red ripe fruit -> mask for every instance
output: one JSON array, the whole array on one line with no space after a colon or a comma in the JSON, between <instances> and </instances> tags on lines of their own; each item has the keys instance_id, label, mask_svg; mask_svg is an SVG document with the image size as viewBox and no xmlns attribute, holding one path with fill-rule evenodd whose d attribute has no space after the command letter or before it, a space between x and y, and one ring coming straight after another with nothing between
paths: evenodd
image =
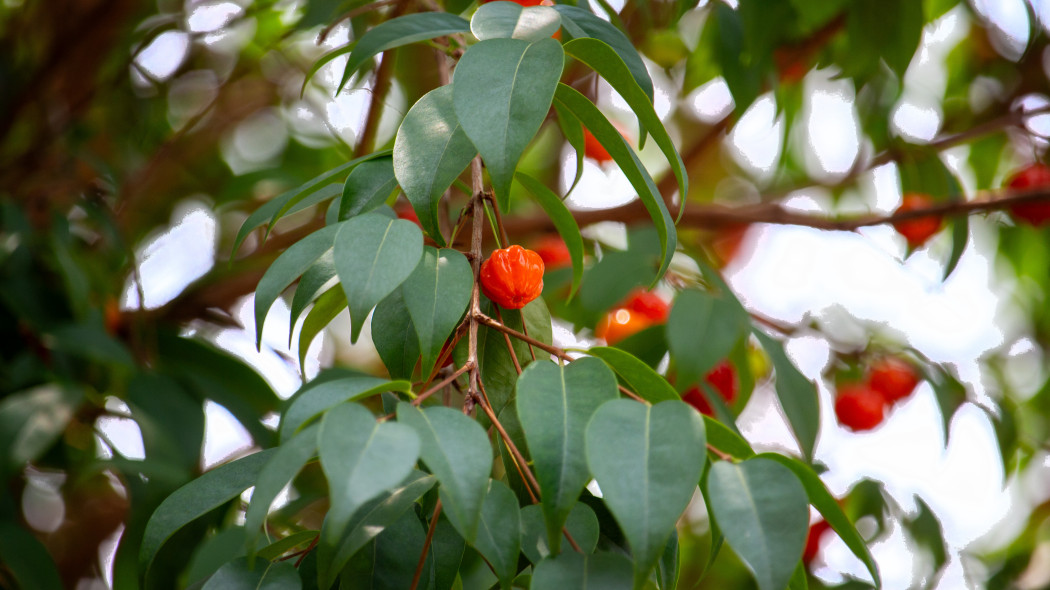
<instances>
[{"instance_id":1,"label":"red ripe fruit","mask_svg":"<svg viewBox=\"0 0 1050 590\"><path fill-rule=\"evenodd\" d=\"M606 149L592 133L585 126L584 131L584 150L585 156L594 160L600 164L605 162L612 161L612 157ZM630 142L631 140L623 127L617 123L613 122L613 126L619 131L622 136Z\"/></svg>"},{"instance_id":2,"label":"red ripe fruit","mask_svg":"<svg viewBox=\"0 0 1050 590\"><path fill-rule=\"evenodd\" d=\"M1040 163L1035 163L1023 169L1012 177L1008 182L1008 186L1013 189L1019 189L1050 188L1050 167ZM1010 209L1012 216L1033 226L1041 226L1050 222L1050 201L1014 204Z\"/></svg>"},{"instance_id":3,"label":"red ripe fruit","mask_svg":"<svg viewBox=\"0 0 1050 590\"><path fill-rule=\"evenodd\" d=\"M941 217L935 215L931 215L893 222L893 226L897 232L904 236L911 248L916 248L921 246L931 237L939 231L942 225ZM894 213L899 213L927 208L933 204L932 199L926 195L918 193L905 193L903 197L901 206Z\"/></svg>"},{"instance_id":4,"label":"red ripe fruit","mask_svg":"<svg viewBox=\"0 0 1050 590\"><path fill-rule=\"evenodd\" d=\"M841 387L835 403L835 412L839 423L855 431L864 431L873 429L883 421L884 415L884 400L881 394L872 389L867 384L851 384Z\"/></svg>"},{"instance_id":5,"label":"red ripe fruit","mask_svg":"<svg viewBox=\"0 0 1050 590\"><path fill-rule=\"evenodd\" d=\"M399 219L410 221L418 226L420 225L418 217L412 206L405 203L399 203L395 210L396 214Z\"/></svg>"},{"instance_id":6,"label":"red ripe fruit","mask_svg":"<svg viewBox=\"0 0 1050 590\"><path fill-rule=\"evenodd\" d=\"M735 400L737 393L737 382L735 372L732 366L727 360L722 360L705 377L705 381L716 390L727 404L731 404ZM701 413L713 417L713 410L710 404L698 386L694 386L681 396L683 400L692 405Z\"/></svg>"},{"instance_id":7,"label":"red ripe fruit","mask_svg":"<svg viewBox=\"0 0 1050 590\"><path fill-rule=\"evenodd\" d=\"M559 236L549 235L539 240L534 249L544 262L545 268L552 269L563 267L571 265L571 256L566 244Z\"/></svg>"},{"instance_id":8,"label":"red ripe fruit","mask_svg":"<svg viewBox=\"0 0 1050 590\"><path fill-rule=\"evenodd\" d=\"M870 388L882 395L888 405L909 396L919 383L919 376L915 369L907 361L894 357L884 357L876 362L871 368L868 381Z\"/></svg>"},{"instance_id":9,"label":"red ripe fruit","mask_svg":"<svg viewBox=\"0 0 1050 590\"><path fill-rule=\"evenodd\" d=\"M509 309L520 309L539 296L543 288L544 262L537 253L517 245L513 245L508 248L495 250L482 264L480 270L481 287L486 296L501 307Z\"/></svg>"},{"instance_id":10,"label":"red ripe fruit","mask_svg":"<svg viewBox=\"0 0 1050 590\"><path fill-rule=\"evenodd\" d=\"M812 525L809 529L802 559L804 564L807 566L812 562L819 550L820 537L828 530L830 530L830 526L825 520L820 520Z\"/></svg>"},{"instance_id":11,"label":"red ripe fruit","mask_svg":"<svg viewBox=\"0 0 1050 590\"><path fill-rule=\"evenodd\" d=\"M609 311L603 318L596 327L595 335L606 340L608 344L612 345L652 325L665 322L668 316L670 308L666 302L656 294L640 290L635 290L622 305Z\"/></svg>"}]
</instances>

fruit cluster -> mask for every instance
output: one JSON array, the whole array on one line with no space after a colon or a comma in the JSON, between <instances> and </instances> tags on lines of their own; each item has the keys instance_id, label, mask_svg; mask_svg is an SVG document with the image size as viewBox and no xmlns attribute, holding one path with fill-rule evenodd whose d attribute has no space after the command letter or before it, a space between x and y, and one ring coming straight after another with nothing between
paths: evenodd
<instances>
[{"instance_id":1,"label":"fruit cluster","mask_svg":"<svg viewBox=\"0 0 1050 590\"><path fill-rule=\"evenodd\" d=\"M835 403L835 412L839 423L855 431L867 431L875 428L884 420L886 408L908 397L918 385L920 378L915 368L909 363L899 358L887 356L879 359L871 366L866 382L852 383L840 386Z\"/></svg>"}]
</instances>

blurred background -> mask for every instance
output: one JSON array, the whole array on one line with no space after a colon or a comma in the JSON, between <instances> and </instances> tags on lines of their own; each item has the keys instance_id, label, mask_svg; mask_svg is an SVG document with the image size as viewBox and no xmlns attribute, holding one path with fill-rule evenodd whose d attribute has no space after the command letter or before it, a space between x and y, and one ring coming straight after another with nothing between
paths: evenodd
<instances>
[{"instance_id":1,"label":"blurred background","mask_svg":"<svg viewBox=\"0 0 1050 590\"><path fill-rule=\"evenodd\" d=\"M1050 134L1050 1L1012 1L650 2L593 4L640 48L655 86L655 106L686 160L693 190L673 197L689 206L672 272L693 273L698 260L713 261L754 316L784 337L788 354L821 391L822 423L816 456L827 484L869 539L887 588L1050 588L1049 424L1050 234L992 208L953 221L924 245L914 249L887 223L843 231L825 230L819 221L890 215L908 191L929 192L936 201L990 199L1015 171L1044 158ZM317 207L286 217L264 242L256 231L233 253L234 236L248 215L266 201L354 157L389 145L408 106L440 82L433 47L421 43L385 55L336 93L347 57L338 54L303 82L321 57L345 47L396 6L421 11L428 3L321 0L265 1L1 0L0 11L0 321L0 444L6 493L0 503L0 587L51 559L66 588L136 587L137 536L158 501L200 471L266 441L281 401L325 367L346 366L382 375L384 369L368 337L351 346L345 312L314 340L301 375L286 303L277 302L256 350L251 292L280 249L320 226ZM952 395L925 383L874 430L860 434L839 426L833 408L838 380L880 354L902 355L959 385ZM755 391L739 411L738 424L755 447L798 452L767 384L769 359L754 358ZM637 199L615 165L588 159L567 203L593 221ZM564 193L574 180L577 156L553 124L543 130L521 165ZM834 535L826 535L810 571L827 588L868 579L863 566ZM584 231L592 253L625 247L628 231L615 212ZM624 101L597 79L586 92L608 116L637 137L637 126ZM556 339L565 346L594 343L593 321L569 308L556 323ZM524 220L514 238L527 243L545 233L528 202L517 198L507 216ZM748 587L741 565L729 562L700 587ZM656 179L671 175L651 141L639 154ZM682 530L702 538L708 524L701 503L683 519ZM961 191L955 195L915 169L946 169ZM211 567L203 549L190 563L197 575ZM442 9L470 13L474 3L450 0ZM156 390L173 391L167 402L148 401Z\"/></svg>"}]
</instances>

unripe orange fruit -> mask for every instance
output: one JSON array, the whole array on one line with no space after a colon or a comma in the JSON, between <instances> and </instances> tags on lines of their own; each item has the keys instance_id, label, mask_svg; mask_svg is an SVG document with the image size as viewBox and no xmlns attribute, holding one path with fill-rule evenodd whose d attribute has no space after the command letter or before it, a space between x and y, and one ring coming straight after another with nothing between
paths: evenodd
<instances>
[{"instance_id":1,"label":"unripe orange fruit","mask_svg":"<svg viewBox=\"0 0 1050 590\"><path fill-rule=\"evenodd\" d=\"M812 525L809 529L804 550L802 559L804 564L808 566L815 557L819 550L820 539L824 532L831 529L829 524L824 520L820 520Z\"/></svg>"},{"instance_id":2,"label":"unripe orange fruit","mask_svg":"<svg viewBox=\"0 0 1050 590\"><path fill-rule=\"evenodd\" d=\"M543 288L544 262L536 252L524 248L519 245L513 245L508 248L495 250L482 264L480 270L481 287L486 296L501 307L509 309L520 309L539 296Z\"/></svg>"},{"instance_id":3,"label":"unripe orange fruit","mask_svg":"<svg viewBox=\"0 0 1050 590\"><path fill-rule=\"evenodd\" d=\"M1039 187L1050 188L1050 167L1040 163L1035 163L1021 170L1008 181L1008 186L1013 189L1031 189ZM1010 209L1012 216L1017 219L1036 227L1044 225L1050 222L1050 201L1043 201L1014 204Z\"/></svg>"},{"instance_id":4,"label":"unripe orange fruit","mask_svg":"<svg viewBox=\"0 0 1050 590\"><path fill-rule=\"evenodd\" d=\"M919 376L910 363L895 357L884 357L873 364L869 375L868 382L871 389L881 394L887 404L891 404L907 397L913 392L920 380Z\"/></svg>"},{"instance_id":5,"label":"unripe orange fruit","mask_svg":"<svg viewBox=\"0 0 1050 590\"><path fill-rule=\"evenodd\" d=\"M613 158L597 138L585 127L584 130L584 150L585 156L594 160L601 164L612 160ZM625 129L619 124L613 121L613 125L628 142L632 142Z\"/></svg>"},{"instance_id":6,"label":"unripe orange fruit","mask_svg":"<svg viewBox=\"0 0 1050 590\"><path fill-rule=\"evenodd\" d=\"M540 239L535 245L535 251L542 259L546 268L553 269L571 265L571 256L566 244L560 236L552 235L547 235Z\"/></svg>"},{"instance_id":7,"label":"unripe orange fruit","mask_svg":"<svg viewBox=\"0 0 1050 590\"><path fill-rule=\"evenodd\" d=\"M850 384L840 388L835 404L835 412L839 422L854 431L864 431L873 429L883 421L884 415L884 400L881 394L875 391L865 384Z\"/></svg>"},{"instance_id":8,"label":"unripe orange fruit","mask_svg":"<svg viewBox=\"0 0 1050 590\"><path fill-rule=\"evenodd\" d=\"M931 237L939 231L942 225L941 217L935 215L931 215L892 222L893 226L907 241L910 247L916 248L922 245ZM903 197L901 206L897 209L896 213L925 209L933 204L932 198L920 193L905 193Z\"/></svg>"}]
</instances>

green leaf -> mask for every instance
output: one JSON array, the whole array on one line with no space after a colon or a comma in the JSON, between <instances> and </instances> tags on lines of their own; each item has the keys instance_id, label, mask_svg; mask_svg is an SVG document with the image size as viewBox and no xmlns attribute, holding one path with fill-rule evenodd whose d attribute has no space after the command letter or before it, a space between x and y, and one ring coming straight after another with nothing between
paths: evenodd
<instances>
[{"instance_id":1,"label":"green leaf","mask_svg":"<svg viewBox=\"0 0 1050 590\"><path fill-rule=\"evenodd\" d=\"M799 371L788 357L780 342L755 329L754 334L763 348L769 355L773 363L776 375L775 386L778 399L805 458L811 459L819 430L819 407L816 386Z\"/></svg>"},{"instance_id":2,"label":"green leaf","mask_svg":"<svg viewBox=\"0 0 1050 590\"><path fill-rule=\"evenodd\" d=\"M546 525L541 505L531 504L521 509L522 551L534 565L552 554L547 537ZM578 502L573 506L565 523L565 528L584 554L592 554L597 545L600 533L599 522L593 510L586 504Z\"/></svg>"},{"instance_id":3,"label":"green leaf","mask_svg":"<svg viewBox=\"0 0 1050 590\"><path fill-rule=\"evenodd\" d=\"M355 168L348 176L344 185L340 202L338 219L342 221L361 214L369 212L385 202L397 186L393 165L393 159L388 157L374 159L363 163Z\"/></svg>"},{"instance_id":4,"label":"green leaf","mask_svg":"<svg viewBox=\"0 0 1050 590\"><path fill-rule=\"evenodd\" d=\"M27 463L35 461L59 440L83 399L83 392L79 387L67 386L51 383L8 395L0 401L0 448L3 452L2 472L13 473L23 469Z\"/></svg>"},{"instance_id":5,"label":"green leaf","mask_svg":"<svg viewBox=\"0 0 1050 590\"><path fill-rule=\"evenodd\" d=\"M707 440L713 447L738 459L746 459L756 455L748 442L730 427L711 417L704 416Z\"/></svg>"},{"instance_id":6,"label":"green leaf","mask_svg":"<svg viewBox=\"0 0 1050 590\"><path fill-rule=\"evenodd\" d=\"M615 347L591 347L586 353L601 359L611 368L641 397L651 403L657 403L668 400L680 400L681 396L664 378L657 373L647 364L628 352Z\"/></svg>"},{"instance_id":7,"label":"green leaf","mask_svg":"<svg viewBox=\"0 0 1050 590\"><path fill-rule=\"evenodd\" d=\"M618 397L616 377L603 362L594 358L581 358L567 365L560 365L548 360L539 360L528 365L518 377L516 407L519 420L523 428L541 493L543 511L547 527L548 543L553 553L557 553L561 546L562 530L573 506L590 477L586 462L584 433L588 422L600 405Z\"/></svg>"},{"instance_id":8,"label":"green leaf","mask_svg":"<svg viewBox=\"0 0 1050 590\"><path fill-rule=\"evenodd\" d=\"M941 413L944 438L946 449L949 442L951 422L956 412L967 400L967 392L965 386L949 372L941 367L932 364L928 369L929 380L933 389L937 403Z\"/></svg>"},{"instance_id":9,"label":"green leaf","mask_svg":"<svg viewBox=\"0 0 1050 590\"><path fill-rule=\"evenodd\" d=\"M549 38L561 27L561 17L557 11L547 6L538 6L524 7L513 2L490 2L481 5L471 18L470 25L472 33L480 40L500 38L510 38L533 42Z\"/></svg>"},{"instance_id":10,"label":"green leaf","mask_svg":"<svg viewBox=\"0 0 1050 590\"><path fill-rule=\"evenodd\" d=\"M16 524L5 520L0 522L0 559L10 575L20 588L38 590L61 590L63 585L54 561L46 548L35 536Z\"/></svg>"},{"instance_id":11,"label":"green leaf","mask_svg":"<svg viewBox=\"0 0 1050 590\"><path fill-rule=\"evenodd\" d=\"M329 249L310 265L302 275L296 287L290 308L289 331L289 345L291 344L294 333L294 329L299 318L308 305L313 301L332 288L337 284L333 250Z\"/></svg>"},{"instance_id":12,"label":"green leaf","mask_svg":"<svg viewBox=\"0 0 1050 590\"><path fill-rule=\"evenodd\" d=\"M305 375L305 359L311 344L317 335L347 307L346 297L341 287L333 286L318 298L314 305L308 313L299 330L298 353L300 372Z\"/></svg>"},{"instance_id":13,"label":"green leaf","mask_svg":"<svg viewBox=\"0 0 1050 590\"><path fill-rule=\"evenodd\" d=\"M127 402L142 435L144 449L148 460L170 462L182 467L187 478L199 469L205 430L205 416L201 400L195 398L176 380L166 375L144 372L134 376L127 385Z\"/></svg>"},{"instance_id":14,"label":"green leaf","mask_svg":"<svg viewBox=\"0 0 1050 590\"><path fill-rule=\"evenodd\" d=\"M402 289L397 289L377 305L372 317L371 332L373 342L381 359L392 377L399 379L411 379L416 364L420 357L420 341L404 300Z\"/></svg>"},{"instance_id":15,"label":"green leaf","mask_svg":"<svg viewBox=\"0 0 1050 590\"><path fill-rule=\"evenodd\" d=\"M361 506L347 524L345 533L339 542L332 561L334 570L341 568L341 564L345 564L362 548L389 526L394 523L406 513L415 513L411 509L420 498L436 484L436 477L418 471L414 471L397 489L383 492L377 497Z\"/></svg>"},{"instance_id":16,"label":"green leaf","mask_svg":"<svg viewBox=\"0 0 1050 590\"><path fill-rule=\"evenodd\" d=\"M573 180L565 196L569 196L576 187L582 177L584 167L585 151L585 138L582 123L572 113L555 101L553 105L558 118L558 122L563 134L573 149L576 155L576 167Z\"/></svg>"},{"instance_id":17,"label":"green leaf","mask_svg":"<svg viewBox=\"0 0 1050 590\"><path fill-rule=\"evenodd\" d=\"M605 503L618 522L630 546L635 564L635 587L641 587L660 557L680 515L688 504L698 483L706 460L704 422L693 408L681 401L666 401L649 407L631 400L618 399L606 403L595 413L586 429L586 452L588 464L602 492Z\"/></svg>"},{"instance_id":18,"label":"green leaf","mask_svg":"<svg viewBox=\"0 0 1050 590\"><path fill-rule=\"evenodd\" d=\"M609 45L599 40L583 38L567 42L564 46L565 53L582 62L601 75L628 104L638 118L640 127L651 135L667 159L676 178L682 199L688 195L688 179L682 159L662 123L653 106L653 99L648 96L633 76L627 65ZM679 207L679 218L685 208Z\"/></svg>"},{"instance_id":19,"label":"green leaf","mask_svg":"<svg viewBox=\"0 0 1050 590\"><path fill-rule=\"evenodd\" d=\"M861 75L875 73L880 60L890 67L899 78L903 77L920 43L925 22L922 3L911 0L859 0L849 4L846 26L846 37L849 41L850 54L854 59L844 65L846 75Z\"/></svg>"},{"instance_id":20,"label":"green leaf","mask_svg":"<svg viewBox=\"0 0 1050 590\"><path fill-rule=\"evenodd\" d=\"M418 266L403 284L401 292L419 341L419 348L422 353L422 370L424 375L428 375L448 338L463 317L469 303L473 284L473 272L467 258L455 249L437 249L427 246Z\"/></svg>"},{"instance_id":21,"label":"green leaf","mask_svg":"<svg viewBox=\"0 0 1050 590\"><path fill-rule=\"evenodd\" d=\"M359 68L378 54L384 51L409 44L452 34L470 32L469 22L455 15L442 12L424 12L405 15L385 21L365 33L358 41L347 61L342 78L336 92L340 93L351 77Z\"/></svg>"},{"instance_id":22,"label":"green leaf","mask_svg":"<svg viewBox=\"0 0 1050 590\"><path fill-rule=\"evenodd\" d=\"M135 360L125 345L110 334L100 325L88 324L67 324L51 330L49 334L50 345L53 349L81 357L85 359L105 364L112 364L130 368L135 365Z\"/></svg>"},{"instance_id":23,"label":"green leaf","mask_svg":"<svg viewBox=\"0 0 1050 590\"><path fill-rule=\"evenodd\" d=\"M554 99L581 120L609 153L638 193L647 211L655 224L661 247L661 263L654 282L663 276L669 265L677 244L677 236L674 223L659 191L648 172L622 136L596 107L583 95L567 85L559 84Z\"/></svg>"},{"instance_id":24,"label":"green leaf","mask_svg":"<svg viewBox=\"0 0 1050 590\"><path fill-rule=\"evenodd\" d=\"M517 39L492 39L470 46L459 61L452 80L454 109L463 130L480 153L489 172L495 193L503 210L509 209L510 185L520 157L546 118L564 63L564 55L560 43L548 38L531 44Z\"/></svg>"},{"instance_id":25,"label":"green leaf","mask_svg":"<svg viewBox=\"0 0 1050 590\"><path fill-rule=\"evenodd\" d=\"M288 441L290 437L319 415L345 402L358 400L389 391L411 392L411 383L404 381L391 381L374 377L361 375L341 378L322 382L313 381L303 387L290 399L283 413L279 428L280 441Z\"/></svg>"},{"instance_id":26,"label":"green leaf","mask_svg":"<svg viewBox=\"0 0 1050 590\"><path fill-rule=\"evenodd\" d=\"M366 318L374 306L398 287L414 270L423 254L422 234L417 226L410 221L388 218L375 212L353 218L335 227L339 229L334 237L336 268L349 305L351 320L351 342L356 342Z\"/></svg>"},{"instance_id":27,"label":"green leaf","mask_svg":"<svg viewBox=\"0 0 1050 590\"><path fill-rule=\"evenodd\" d=\"M932 559L933 573L931 578L935 579L944 567L947 561L948 546L945 540L941 526L936 516L925 501L920 496L915 496L915 501L918 506L919 512L915 519L906 522L907 529L918 545L928 550Z\"/></svg>"},{"instance_id":28,"label":"green leaf","mask_svg":"<svg viewBox=\"0 0 1050 590\"><path fill-rule=\"evenodd\" d=\"M744 27L739 13L723 3L719 3L714 6L713 23L716 37L715 50L715 57L721 68L723 76L733 98L737 112L743 113L751 105L761 92L762 79L761 72L752 67L746 45Z\"/></svg>"},{"instance_id":29,"label":"green leaf","mask_svg":"<svg viewBox=\"0 0 1050 590\"><path fill-rule=\"evenodd\" d=\"M269 448L213 469L184 485L165 498L149 518L144 531L139 554L140 571L145 579L149 578L150 569L163 546L175 533L194 520L238 496L246 489L254 485L262 469L276 451Z\"/></svg>"},{"instance_id":30,"label":"green leaf","mask_svg":"<svg viewBox=\"0 0 1050 590\"><path fill-rule=\"evenodd\" d=\"M260 472L245 517L245 538L249 557L253 556L255 547L272 504L281 491L317 452L319 425L315 424L298 433L279 447Z\"/></svg>"},{"instance_id":31,"label":"green leaf","mask_svg":"<svg viewBox=\"0 0 1050 590\"><path fill-rule=\"evenodd\" d=\"M502 588L509 589L516 573L520 551L521 536L520 513L517 497L506 484L498 480L489 480L486 493L481 508L481 516L476 539L473 543L474 547L485 557L499 578Z\"/></svg>"},{"instance_id":32,"label":"green leaf","mask_svg":"<svg viewBox=\"0 0 1050 590\"><path fill-rule=\"evenodd\" d=\"M646 67L640 55L628 37L609 22L582 8L565 4L557 4L554 8L562 15L562 27L566 36L572 39L589 37L602 41L611 47L627 66L638 85L649 98L651 103L654 99L654 87Z\"/></svg>"},{"instance_id":33,"label":"green leaf","mask_svg":"<svg viewBox=\"0 0 1050 590\"><path fill-rule=\"evenodd\" d=\"M453 89L450 84L428 92L411 107L402 122L394 141L393 164L396 177L427 233L440 245L444 245L437 215L439 201L443 194L470 163L478 152L461 127L453 106Z\"/></svg>"},{"instance_id":34,"label":"green leaf","mask_svg":"<svg viewBox=\"0 0 1050 590\"><path fill-rule=\"evenodd\" d=\"M279 296L286 289L310 267L332 249L334 241L344 224L325 227L303 238L292 245L275 259L259 281L254 298L254 308L257 348L261 347L263 327L268 311Z\"/></svg>"},{"instance_id":35,"label":"green leaf","mask_svg":"<svg viewBox=\"0 0 1050 590\"><path fill-rule=\"evenodd\" d=\"M659 588L671 590L677 587L679 563L679 554L678 531L674 530L661 555L656 571Z\"/></svg>"},{"instance_id":36,"label":"green leaf","mask_svg":"<svg viewBox=\"0 0 1050 590\"><path fill-rule=\"evenodd\" d=\"M495 413L499 416L505 408L512 405L518 374L514 366L503 334L495 329L485 327L478 332L478 358L482 381L485 385L489 400ZM504 325L518 331L523 331L523 318L527 334L538 341L550 344L552 340L552 326L550 314L542 298L537 298L520 310L503 310L501 313ZM512 345L519 363L524 367L531 361L535 352L538 359L544 353L517 339L512 339ZM460 340L462 346L456 356L457 366L465 362L466 338ZM482 312L494 316L495 305L486 299L482 299Z\"/></svg>"},{"instance_id":37,"label":"green leaf","mask_svg":"<svg viewBox=\"0 0 1050 590\"><path fill-rule=\"evenodd\" d=\"M751 570L760 590L781 590L786 587L802 555L808 528L808 506L804 489L792 472L782 465L766 458L753 458L737 464L721 460L712 466L708 475L706 496L720 528L729 544Z\"/></svg>"},{"instance_id":38,"label":"green leaf","mask_svg":"<svg viewBox=\"0 0 1050 590\"><path fill-rule=\"evenodd\" d=\"M632 590L632 565L628 558L620 554L612 553L601 553L586 555L573 552L564 552L559 555L546 558L534 567L532 579L532 588L561 588L577 590Z\"/></svg>"},{"instance_id":39,"label":"green leaf","mask_svg":"<svg viewBox=\"0 0 1050 590\"><path fill-rule=\"evenodd\" d=\"M439 406L421 410L407 403L401 403L397 410L398 421L413 427L422 441L421 458L440 483L440 494L445 514L467 542L473 544L477 536L483 499L487 491L492 462L492 450L487 434L476 421L453 409Z\"/></svg>"},{"instance_id":40,"label":"green leaf","mask_svg":"<svg viewBox=\"0 0 1050 590\"><path fill-rule=\"evenodd\" d=\"M300 530L276 541L262 548L257 552L257 556L269 560L274 560L293 549L300 548L311 543L318 535L320 531L312 530Z\"/></svg>"},{"instance_id":41,"label":"green leaf","mask_svg":"<svg viewBox=\"0 0 1050 590\"><path fill-rule=\"evenodd\" d=\"M335 552L351 518L366 502L395 487L409 475L419 456L421 441L411 427L394 422L378 422L369 410L357 404L341 404L329 410L321 421L318 439L320 461L329 484L331 505L326 515L321 535L319 570L323 588L330 586L343 564L330 562L328 558Z\"/></svg>"},{"instance_id":42,"label":"green leaf","mask_svg":"<svg viewBox=\"0 0 1050 590\"><path fill-rule=\"evenodd\" d=\"M282 561L274 563L258 558L251 563L247 557L240 557L223 565L204 585L202 590L298 590L303 587L297 569L291 561Z\"/></svg>"},{"instance_id":43,"label":"green leaf","mask_svg":"<svg viewBox=\"0 0 1050 590\"><path fill-rule=\"evenodd\" d=\"M559 196L537 179L519 172L514 177L532 194L536 201L549 217L568 248L573 268L573 277L571 289L567 300L571 300L575 293L582 279L584 268L584 245L578 224L572 214Z\"/></svg>"},{"instance_id":44,"label":"green leaf","mask_svg":"<svg viewBox=\"0 0 1050 590\"><path fill-rule=\"evenodd\" d=\"M809 466L796 459L775 453L761 453L758 457L775 461L791 470L802 484L810 502L821 514L853 553L865 564L877 587L882 585L877 566L863 539L845 514L837 501L828 490L815 471Z\"/></svg>"},{"instance_id":45,"label":"green leaf","mask_svg":"<svg viewBox=\"0 0 1050 590\"><path fill-rule=\"evenodd\" d=\"M413 511L405 511L393 522L382 530L366 549L357 553L339 574L339 588L347 590L403 590L411 587L413 578L426 541L426 533L419 519ZM433 571L433 556L428 553L423 565L420 587L426 588ZM326 579L321 578L321 587L327 588Z\"/></svg>"},{"instance_id":46,"label":"green leaf","mask_svg":"<svg viewBox=\"0 0 1050 590\"><path fill-rule=\"evenodd\" d=\"M452 590L457 580L465 551L465 542L448 519L442 514L436 525L431 546L435 561L435 577L434 590Z\"/></svg>"},{"instance_id":47,"label":"green leaf","mask_svg":"<svg viewBox=\"0 0 1050 590\"><path fill-rule=\"evenodd\" d=\"M379 156L388 155L390 151L383 151L359 157L326 172L295 188L288 191L268 201L250 214L242 224L236 237L231 252L231 256L235 254L250 232L265 224L272 225L283 215L303 209L318 202L324 198L314 198L304 202L307 198L322 190L327 199L339 194L338 185L326 184L334 178L352 169L360 163Z\"/></svg>"},{"instance_id":48,"label":"green leaf","mask_svg":"<svg viewBox=\"0 0 1050 590\"><path fill-rule=\"evenodd\" d=\"M666 325L667 338L672 356L676 362L679 382L685 384L697 382L719 362L726 358L733 349L747 334L750 327L749 317L732 295L720 295L687 288L677 295Z\"/></svg>"}]
</instances>

